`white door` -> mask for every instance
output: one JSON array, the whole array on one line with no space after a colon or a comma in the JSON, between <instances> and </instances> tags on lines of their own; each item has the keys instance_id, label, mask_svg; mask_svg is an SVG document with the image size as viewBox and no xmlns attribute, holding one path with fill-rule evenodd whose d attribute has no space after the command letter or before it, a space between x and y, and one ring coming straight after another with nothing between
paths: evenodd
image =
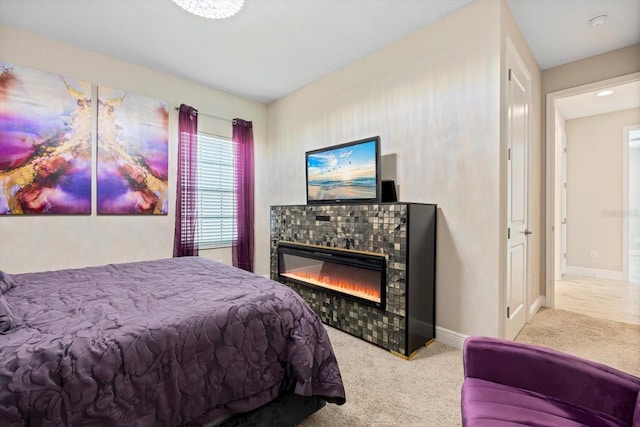
<instances>
[{"instance_id":1,"label":"white door","mask_svg":"<svg viewBox=\"0 0 640 427\"><path fill-rule=\"evenodd\" d=\"M511 42L507 38L506 61L508 69L508 77L506 99L507 117L507 232L506 323L506 339L513 339L523 327L527 320L528 264L529 249L527 240L530 232L527 228L528 194L528 156L530 136L530 116L531 100L530 75Z\"/></svg>"},{"instance_id":2,"label":"white door","mask_svg":"<svg viewBox=\"0 0 640 427\"><path fill-rule=\"evenodd\" d=\"M624 279L635 283L636 284L640 283L640 161L640 125L624 126L623 157L624 161L623 168L623 212L628 213L624 215L623 230L623 271L625 274Z\"/></svg>"},{"instance_id":3,"label":"white door","mask_svg":"<svg viewBox=\"0 0 640 427\"><path fill-rule=\"evenodd\" d=\"M561 258L560 262L561 270L561 278L566 274L567 264L567 147L566 132L562 128L561 136L562 146L561 181L561 237Z\"/></svg>"}]
</instances>

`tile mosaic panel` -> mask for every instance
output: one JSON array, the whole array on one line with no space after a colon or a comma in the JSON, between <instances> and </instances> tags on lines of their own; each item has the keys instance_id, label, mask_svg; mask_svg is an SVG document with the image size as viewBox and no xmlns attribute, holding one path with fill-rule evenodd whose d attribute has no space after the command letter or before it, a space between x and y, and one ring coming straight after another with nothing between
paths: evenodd
<instances>
[{"instance_id":1,"label":"tile mosaic panel","mask_svg":"<svg viewBox=\"0 0 640 427\"><path fill-rule=\"evenodd\" d=\"M332 248L346 249L384 254L387 260L386 308L382 310L352 300L286 281L285 283L300 294L325 323L386 349L404 354L406 334L406 277L408 208L406 203L382 203L378 204L353 205L271 206L271 278L278 281L277 246L279 241L317 245Z\"/></svg>"}]
</instances>

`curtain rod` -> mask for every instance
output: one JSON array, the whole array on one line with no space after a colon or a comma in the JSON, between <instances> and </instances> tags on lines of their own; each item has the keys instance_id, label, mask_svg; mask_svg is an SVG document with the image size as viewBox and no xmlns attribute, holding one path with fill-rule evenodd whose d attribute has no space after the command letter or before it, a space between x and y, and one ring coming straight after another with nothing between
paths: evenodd
<instances>
[{"instance_id":1,"label":"curtain rod","mask_svg":"<svg viewBox=\"0 0 640 427\"><path fill-rule=\"evenodd\" d=\"M198 114L200 114L211 117L217 119L233 123L233 120L231 119L226 118L210 114L202 112L196 109L198 112ZM175 110L178 111L181 109L178 107L174 107Z\"/></svg>"}]
</instances>

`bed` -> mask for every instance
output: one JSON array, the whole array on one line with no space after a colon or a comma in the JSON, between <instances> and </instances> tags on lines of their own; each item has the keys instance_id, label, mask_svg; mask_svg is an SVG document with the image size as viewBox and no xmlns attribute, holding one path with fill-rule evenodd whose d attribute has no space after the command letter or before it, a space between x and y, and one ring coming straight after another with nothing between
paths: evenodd
<instances>
[{"instance_id":1,"label":"bed","mask_svg":"<svg viewBox=\"0 0 640 427\"><path fill-rule=\"evenodd\" d=\"M3 426L44 425L143 426L220 425L246 425L253 418L268 426L270 417L300 412L302 418L328 402L340 405L345 402L345 393L338 365L326 331L319 318L294 291L283 285L254 274L199 257L184 257L50 272L0 275L0 330L7 329L0 334L0 418Z\"/></svg>"}]
</instances>

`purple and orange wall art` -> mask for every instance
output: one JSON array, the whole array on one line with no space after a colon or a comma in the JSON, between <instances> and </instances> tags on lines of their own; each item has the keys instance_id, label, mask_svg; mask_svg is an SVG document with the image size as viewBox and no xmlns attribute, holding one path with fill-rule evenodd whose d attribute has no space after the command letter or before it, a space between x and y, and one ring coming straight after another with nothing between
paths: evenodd
<instances>
[{"instance_id":1,"label":"purple and orange wall art","mask_svg":"<svg viewBox=\"0 0 640 427\"><path fill-rule=\"evenodd\" d=\"M97 207L98 214L168 214L168 106L166 102L133 94L126 91L100 86L98 90L98 116Z\"/></svg>"},{"instance_id":2,"label":"purple and orange wall art","mask_svg":"<svg viewBox=\"0 0 640 427\"><path fill-rule=\"evenodd\" d=\"M91 83L86 82L0 61L0 215L47 214L91 214L91 170L92 162L91 151L92 129Z\"/></svg>"}]
</instances>

